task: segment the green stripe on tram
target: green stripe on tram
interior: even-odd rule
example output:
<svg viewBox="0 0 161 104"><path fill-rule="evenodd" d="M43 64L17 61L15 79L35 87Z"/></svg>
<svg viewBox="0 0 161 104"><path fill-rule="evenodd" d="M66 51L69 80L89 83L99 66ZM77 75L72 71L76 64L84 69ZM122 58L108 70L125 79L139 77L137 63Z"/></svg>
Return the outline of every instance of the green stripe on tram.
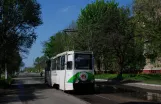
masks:
<svg viewBox="0 0 161 104"><path fill-rule="evenodd" d="M80 81L79 76L81 72L79 72L77 73L68 80L68 83L74 83L78 78ZM88 76L88 79L86 80L93 80L94 79L94 75L92 73L86 72Z"/></svg>

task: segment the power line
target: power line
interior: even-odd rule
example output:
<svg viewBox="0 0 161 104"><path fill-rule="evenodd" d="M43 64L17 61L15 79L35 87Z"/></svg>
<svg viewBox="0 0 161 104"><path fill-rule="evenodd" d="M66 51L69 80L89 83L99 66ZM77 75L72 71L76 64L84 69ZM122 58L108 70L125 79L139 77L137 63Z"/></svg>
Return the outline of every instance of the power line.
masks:
<svg viewBox="0 0 161 104"><path fill-rule="evenodd" d="M62 31L66 33L67 32L78 32L78 30L74 29L65 29Z"/></svg>

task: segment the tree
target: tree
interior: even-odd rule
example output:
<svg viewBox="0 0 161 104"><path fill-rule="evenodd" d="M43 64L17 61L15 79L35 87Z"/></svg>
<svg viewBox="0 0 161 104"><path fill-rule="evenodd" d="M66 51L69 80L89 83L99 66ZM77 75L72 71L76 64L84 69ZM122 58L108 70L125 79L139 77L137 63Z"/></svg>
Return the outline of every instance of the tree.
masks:
<svg viewBox="0 0 161 104"><path fill-rule="evenodd" d="M41 70L45 69L47 58L46 56L40 56L42 57L38 57L35 59L34 66L35 68L34 69L38 72L43 71Z"/></svg>
<svg viewBox="0 0 161 104"><path fill-rule="evenodd" d="M25 67L23 71L24 72L36 72L35 68L33 67Z"/></svg>
<svg viewBox="0 0 161 104"><path fill-rule="evenodd" d="M77 31L77 33L73 33L65 34L62 32L58 32L47 41L44 44L44 50L45 55L50 57L54 56L59 53L68 50L94 51L95 63L95 64L98 70L102 70L106 69L110 70L114 70L118 72L118 77L123 75L121 74L126 71L130 72L131 71L140 69L144 66L145 62L145 60L143 56L144 47L143 46L143 39L138 33L138 29L137 27L135 15L131 15L131 10L127 7L119 7L117 3L114 1L110 1L98 0L88 5L83 9L82 9L77 21L76 20L76 25L74 25L74 31Z"/></svg>
<svg viewBox="0 0 161 104"><path fill-rule="evenodd" d="M76 24L73 20L72 22L68 27L68 29L66 29L62 32L58 32L54 35L50 37L48 41L45 41L43 44L43 48L44 46L43 51L44 55L50 57L54 56L59 53L64 52L62 51L72 50L76 49L75 43L76 39L76 32L73 33L71 30L76 30Z"/></svg>
<svg viewBox="0 0 161 104"><path fill-rule="evenodd" d="M75 44L77 44L76 46L80 47L79 48L79 50L90 50L94 51L95 61L97 64L102 63L103 63L103 59L101 58L103 54L103 50L105 50L104 46L106 45L104 44L106 40L103 35L105 35L103 31L100 30L105 30L105 27L102 26L104 25L103 23L107 17L107 13L108 7L106 2L102 0L100 1L97 0L97 1L91 4L88 4L82 11L81 9L81 13L77 21L78 28L78 32L79 32L76 38L77 40ZM103 68L98 67L102 65L97 65L99 70ZM108 25L109 24L105 25L108 26Z"/></svg>
<svg viewBox="0 0 161 104"><path fill-rule="evenodd" d="M87 5L84 9L83 8L77 22L79 34L78 33L77 39L80 40L76 43L81 47L82 50L91 50L94 52L96 63L98 63L98 69L103 69L108 67L108 65L111 66L116 66L113 68L118 69L118 71L119 75L123 76L122 75L123 70L127 68L129 69L133 66L135 66L136 67L139 62L130 61L134 58L135 54L134 52L136 47L135 43L134 34L135 25L132 21L132 17L130 17L130 12L129 8L125 7L118 7L118 3L116 3L113 1L108 2L110 1L105 2L104 0L97 0L97 1ZM131 66L129 65L132 64Z"/></svg>
<svg viewBox="0 0 161 104"><path fill-rule="evenodd" d="M28 50L32 45L36 38L36 33L35 35L34 29L42 23L40 15L41 14L40 10L40 6L37 2L36 0L1 0L0 5L0 16L1 14L0 23L0 29L1 33L0 38L0 48L1 66L0 70L4 70L6 65L8 66L10 62L8 60L10 55L12 55L12 53L17 52L28 52ZM11 54L9 54L10 52ZM18 58L17 60L19 60Z"/></svg>
<svg viewBox="0 0 161 104"><path fill-rule="evenodd" d="M59 32L57 33L53 36L50 37L49 41L44 42L44 47L43 52L44 52L46 56L50 57L54 56L59 53L64 51L65 50L66 42L65 44L66 40L64 39L68 38L63 34L65 33Z"/></svg>
<svg viewBox="0 0 161 104"><path fill-rule="evenodd" d="M160 46L161 47L160 43L161 39L161 7L161 1L159 0L134 0L133 7L134 14L133 12L137 26L136 33L141 35L145 47L144 52L145 57L151 59L153 59L160 55L161 50Z"/></svg>
<svg viewBox="0 0 161 104"><path fill-rule="evenodd" d="M13 76L15 72L19 72L20 70L21 65L22 61L22 59L19 53L20 52L16 52L11 54L13 55L8 58L12 59L8 61L8 67L7 65L8 74L12 76L12 74Z"/></svg>

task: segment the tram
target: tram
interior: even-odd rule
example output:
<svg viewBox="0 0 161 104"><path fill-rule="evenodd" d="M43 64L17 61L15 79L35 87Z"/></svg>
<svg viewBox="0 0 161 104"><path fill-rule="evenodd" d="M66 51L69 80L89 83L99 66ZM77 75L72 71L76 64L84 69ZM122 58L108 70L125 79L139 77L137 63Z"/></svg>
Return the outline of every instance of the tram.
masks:
<svg viewBox="0 0 161 104"><path fill-rule="evenodd" d="M48 62L47 60L47 66L45 70L45 80L48 85L52 86L52 87L56 85L61 90L65 91L69 91L78 89L82 88L87 89L87 88L92 89L94 89L95 78L94 77L94 63L93 52L83 51L68 51L55 55L57 56L52 57Z"/></svg>

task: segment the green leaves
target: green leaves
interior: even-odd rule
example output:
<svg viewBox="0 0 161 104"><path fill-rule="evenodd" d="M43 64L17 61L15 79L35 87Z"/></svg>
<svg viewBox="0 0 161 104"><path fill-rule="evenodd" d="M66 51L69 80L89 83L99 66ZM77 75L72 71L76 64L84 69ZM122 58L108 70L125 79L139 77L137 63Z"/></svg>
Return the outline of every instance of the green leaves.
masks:
<svg viewBox="0 0 161 104"><path fill-rule="evenodd" d="M77 35L78 37L77 33L67 32L57 32L57 33L50 37L49 40L44 42L43 45L43 52L45 56L52 57L59 53L63 52L64 51L70 50L79 49L79 45L74 43L77 41L78 43L80 39L80 36L78 39ZM73 21L69 26L70 27L68 28L73 30L77 28L76 25L77 24Z"/></svg>
<svg viewBox="0 0 161 104"><path fill-rule="evenodd" d="M50 57L54 56L59 53L63 52L64 50L68 50L66 48L67 44L68 40L67 42L68 37L69 36L67 36L63 33L61 32L56 33L53 37L52 35L49 40L50 41L48 41L44 43L44 47L43 52L44 52L46 56Z"/></svg>
<svg viewBox="0 0 161 104"><path fill-rule="evenodd" d="M30 70L36 72L40 72L45 69L46 65L46 63L47 57L45 56L40 56L42 57L38 57L35 59L34 66L33 70Z"/></svg>
<svg viewBox="0 0 161 104"><path fill-rule="evenodd" d="M15 64L15 66L17 66L19 68L21 64L20 63L22 63L17 60L19 60L21 59L20 55L18 55L22 52L23 53L27 53L29 48L31 48L31 47L33 43L36 39L36 33L34 32L35 28L41 24L42 24L42 21L40 16L41 14L40 8L40 4L35 0L1 0L0 5L0 16L1 14L0 23L0 45L0 57L2 56L4 56L0 59L3 60L3 63L0 63L2 67L0 67L0 69L4 68L2 64L8 63L8 67L12 68L13 67L9 67L13 65L12 58L15 62L18 61L19 63ZM16 54L16 56L14 57L11 57L15 54ZM10 57L11 59L11 60L8 60ZM20 57L16 57L17 56L19 56Z"/></svg>
<svg viewBox="0 0 161 104"><path fill-rule="evenodd" d="M155 54L157 53L160 57L161 48L160 47L161 31L161 13L160 15L161 11L161 4L160 0L135 0L133 6L134 13L135 19L135 21L137 25L137 30L136 30L139 35L141 32L141 36L144 38L144 42L145 41L149 40L148 41L149 46L147 50L146 48L147 55L149 54L150 56L151 52ZM148 51L149 50L151 51Z"/></svg>
<svg viewBox="0 0 161 104"><path fill-rule="evenodd" d="M114 1L109 1L105 2L104 0L97 0L97 1L87 5L84 9L81 10L81 14L80 14L76 23L77 27L76 28L78 32L77 33L73 33L65 34L61 32L56 33L54 36L50 37L49 41L45 42L44 45L44 51L45 55L51 57L61 52L74 49L75 50L88 51L86 50L92 51L94 52L95 60L98 69L101 70L108 70L106 69L113 70L121 71L124 69L128 67L128 69L133 68L137 68L135 67L139 64L135 61L133 61L133 57L137 55L133 52L138 48L141 48L139 47L135 47L134 31L135 27L135 23L133 22L133 18L130 17L130 12L129 8L121 7L117 6L119 4ZM141 55L142 51L142 50L137 53L137 54Z"/></svg>
<svg viewBox="0 0 161 104"><path fill-rule="evenodd" d="M68 50L94 51L95 65L98 70L114 70L120 73L124 72L129 72L132 70L139 70L143 68L145 64L145 58L142 53L147 53L147 57L154 58L160 55L161 49L160 41L161 37L161 4L160 0L134 0L133 5L133 9L131 10L127 7L120 7L118 3L113 0L109 1L101 0L97 0L89 4L84 8L82 9L80 14L76 22L75 29L79 32L75 33L67 33L59 32L52 36L48 41L44 43L44 50L45 55L51 57L61 52ZM145 41L148 41L148 43L145 48Z"/></svg>

